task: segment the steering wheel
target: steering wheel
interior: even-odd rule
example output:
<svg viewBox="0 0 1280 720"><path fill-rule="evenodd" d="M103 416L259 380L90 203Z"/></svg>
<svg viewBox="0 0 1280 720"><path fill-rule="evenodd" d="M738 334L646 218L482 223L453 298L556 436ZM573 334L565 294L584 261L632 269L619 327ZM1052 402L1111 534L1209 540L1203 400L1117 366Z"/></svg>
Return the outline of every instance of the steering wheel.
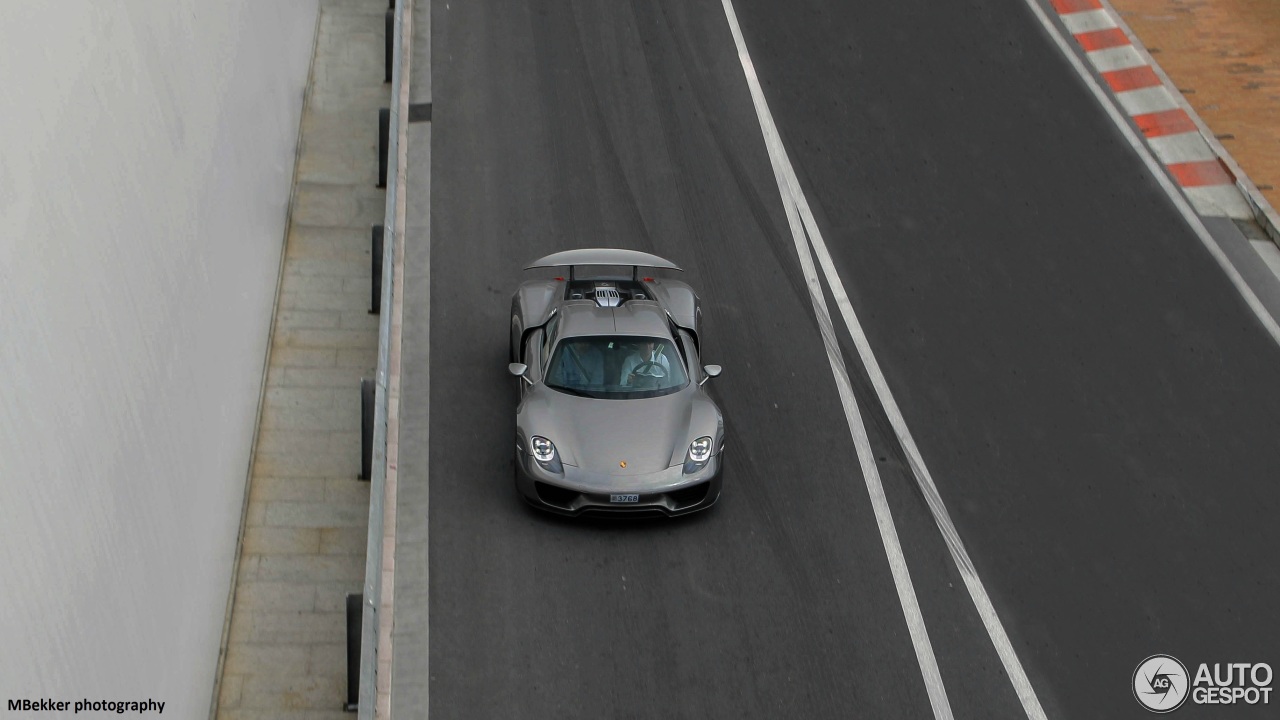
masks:
<svg viewBox="0 0 1280 720"><path fill-rule="evenodd" d="M661 363L654 361L644 361L631 370L632 375L660 379L667 377L667 370Z"/></svg>

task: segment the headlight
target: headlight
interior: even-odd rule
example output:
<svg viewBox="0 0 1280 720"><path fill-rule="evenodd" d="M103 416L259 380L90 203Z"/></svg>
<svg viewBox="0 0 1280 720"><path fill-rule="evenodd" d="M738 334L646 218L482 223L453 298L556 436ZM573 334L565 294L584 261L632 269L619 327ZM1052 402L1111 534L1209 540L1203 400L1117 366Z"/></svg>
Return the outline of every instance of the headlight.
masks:
<svg viewBox="0 0 1280 720"><path fill-rule="evenodd" d="M549 463L555 458L555 446L551 441L543 437L535 435L531 437L530 443L533 456L537 460L544 463Z"/></svg>
<svg viewBox="0 0 1280 720"><path fill-rule="evenodd" d="M705 436L692 441L688 453L688 459L696 463L703 463L707 461L711 454L712 438Z"/></svg>
<svg viewBox="0 0 1280 720"><path fill-rule="evenodd" d="M704 467L711 455L712 441L710 437L705 436L697 439L692 442L687 453L683 469L683 474L691 474L698 471Z"/></svg>

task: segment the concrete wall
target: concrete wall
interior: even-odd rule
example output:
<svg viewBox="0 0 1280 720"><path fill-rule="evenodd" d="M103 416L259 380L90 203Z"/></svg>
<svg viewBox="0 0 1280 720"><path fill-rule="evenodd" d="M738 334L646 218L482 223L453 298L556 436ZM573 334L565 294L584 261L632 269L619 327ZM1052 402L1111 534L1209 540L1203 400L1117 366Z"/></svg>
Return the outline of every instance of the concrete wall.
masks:
<svg viewBox="0 0 1280 720"><path fill-rule="evenodd" d="M315 26L318 0L8 0L0 3L0 461L0 713L10 698L164 700L166 717L207 717L224 615L285 225L299 121Z"/></svg>

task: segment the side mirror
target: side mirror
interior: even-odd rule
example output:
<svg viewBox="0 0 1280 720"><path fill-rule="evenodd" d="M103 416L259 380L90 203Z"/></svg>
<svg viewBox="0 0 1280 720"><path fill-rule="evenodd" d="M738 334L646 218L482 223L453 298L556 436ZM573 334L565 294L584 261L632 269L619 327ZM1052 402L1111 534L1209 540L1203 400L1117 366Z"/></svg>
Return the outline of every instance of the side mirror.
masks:
<svg viewBox="0 0 1280 720"><path fill-rule="evenodd" d="M514 376L519 377L531 386L533 385L532 381L526 376L528 369L527 365L523 363L509 363L508 368L509 372Z"/></svg>
<svg viewBox="0 0 1280 720"><path fill-rule="evenodd" d="M720 365L710 364L703 367L704 372L706 376L697 384L701 385L704 384L710 379L719 376L722 372L722 368Z"/></svg>

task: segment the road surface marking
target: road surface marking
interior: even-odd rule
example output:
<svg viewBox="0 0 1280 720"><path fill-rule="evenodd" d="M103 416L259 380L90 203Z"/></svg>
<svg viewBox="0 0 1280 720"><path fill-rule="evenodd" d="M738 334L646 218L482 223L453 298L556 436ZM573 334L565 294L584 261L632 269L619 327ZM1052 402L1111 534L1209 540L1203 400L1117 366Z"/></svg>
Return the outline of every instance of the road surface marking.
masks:
<svg viewBox="0 0 1280 720"><path fill-rule="evenodd" d="M812 245L844 321L921 490L1024 709L1030 720L1043 720L1046 716L944 505L858 321L779 136L741 32L731 0L722 1L748 84L811 296L828 354L879 522L881 510L889 514L877 468L868 456L870 450L862 420L851 392L845 396L848 378L836 339L830 334L830 319L808 248ZM922 618L912 618L911 608L920 613L890 515L887 524L880 523L882 536L897 583L900 570L893 564L899 560L906 585L898 583L900 596L936 718L952 717L951 711ZM797 213L802 227L797 228Z"/></svg>
<svg viewBox="0 0 1280 720"><path fill-rule="evenodd" d="M764 98L730 0L722 0L726 15L750 89L799 259L803 270L811 301L871 501L878 527L934 715L939 720L950 720L953 716L910 575L857 402L854 396L822 288L812 258L787 170L789 162Z"/></svg>

